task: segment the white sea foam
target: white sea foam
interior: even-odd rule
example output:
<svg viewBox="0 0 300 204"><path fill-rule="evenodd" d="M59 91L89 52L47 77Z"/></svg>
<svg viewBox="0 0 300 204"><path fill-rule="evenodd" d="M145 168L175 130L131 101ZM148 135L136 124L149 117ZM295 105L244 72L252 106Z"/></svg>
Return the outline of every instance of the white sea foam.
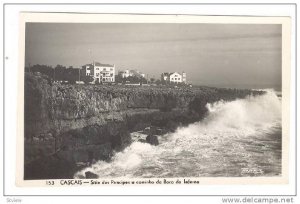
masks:
<svg viewBox="0 0 300 204"><path fill-rule="evenodd" d="M243 134L252 134L258 131L266 130L275 123L280 122L281 118L281 103L275 93L269 90L266 94L259 96L250 96L245 99L236 100L231 102L225 102L221 101L213 104L206 104L209 111L208 117L204 119L204 121L192 125L189 127L196 127L199 129L203 128L203 129L223 132L228 130L233 131L243 132Z"/></svg>
<svg viewBox="0 0 300 204"><path fill-rule="evenodd" d="M267 136L271 134L273 130L281 126L281 103L275 92L268 90L266 94L259 96L250 96L244 99L240 99L229 102L220 101L212 104L207 104L208 114L206 118L200 122L195 123L185 127L179 128L173 133L165 135L160 138L160 145L154 146L145 143L135 142L133 143L123 151L115 154L110 162L99 161L90 167L78 172L75 177L82 175L87 171L91 171L97 174L101 177L148 177L201 176L239 176L241 167L257 168L257 165L264 159L274 164L259 167L268 170L269 167L275 169L280 167L280 159L275 156L272 151L276 147L277 143L266 144Z"/></svg>

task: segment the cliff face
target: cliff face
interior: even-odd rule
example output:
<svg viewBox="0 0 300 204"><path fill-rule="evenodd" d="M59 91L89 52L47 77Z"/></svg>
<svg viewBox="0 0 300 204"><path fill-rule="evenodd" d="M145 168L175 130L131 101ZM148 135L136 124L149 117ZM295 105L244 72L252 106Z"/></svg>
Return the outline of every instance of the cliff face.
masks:
<svg viewBox="0 0 300 204"><path fill-rule="evenodd" d="M263 94L259 91L206 88L208 87L195 88L144 87L105 86L89 85L67 85L53 84L41 75L25 74L25 81L25 165L25 178L31 179L46 178L71 177L62 173L53 175L49 174L39 174L55 164L59 164L62 160L72 164L101 159L109 159L113 150L120 150L132 141L129 132L140 130L152 125L166 127L170 130L174 129L180 124L186 124L202 119L207 111L205 105L209 102L214 102L220 100L233 100L237 98L243 98L251 94ZM40 165L47 160L51 165ZM54 160L53 155L57 156Z"/></svg>

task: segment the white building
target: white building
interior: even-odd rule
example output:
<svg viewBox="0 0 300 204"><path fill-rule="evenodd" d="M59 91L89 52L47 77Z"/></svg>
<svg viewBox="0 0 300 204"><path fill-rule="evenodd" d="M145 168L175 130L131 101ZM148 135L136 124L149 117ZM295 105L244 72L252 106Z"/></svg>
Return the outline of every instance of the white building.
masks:
<svg viewBox="0 0 300 204"><path fill-rule="evenodd" d="M120 71L119 74L120 74L122 78L129 78L127 77L132 76L132 73L130 73L130 70L123 70L125 71Z"/></svg>
<svg viewBox="0 0 300 204"><path fill-rule="evenodd" d="M184 72L182 72L182 83L186 83L185 84L187 83L186 78L186 73Z"/></svg>
<svg viewBox="0 0 300 204"><path fill-rule="evenodd" d="M175 83L182 83L182 77L179 73L175 72L174 73L170 73L169 77L169 81Z"/></svg>
<svg viewBox="0 0 300 204"><path fill-rule="evenodd" d="M145 78L145 74L141 73L140 71L134 70L121 70L123 71L119 71L119 75L123 78L129 78L127 77L134 76L141 77Z"/></svg>
<svg viewBox="0 0 300 204"><path fill-rule="evenodd" d="M100 63L98 62L94 62L94 77L97 78L95 79L100 81L98 82L115 82L115 65L105 64Z"/></svg>
<svg viewBox="0 0 300 204"><path fill-rule="evenodd" d="M164 81L168 83L186 83L186 73L184 72L181 74L178 73L178 72L175 72L171 73L162 73L161 76L161 81Z"/></svg>
<svg viewBox="0 0 300 204"><path fill-rule="evenodd" d="M82 68L84 75L89 76L91 76L93 71L93 65L91 64L87 64L83 66L82 67Z"/></svg>
<svg viewBox="0 0 300 204"><path fill-rule="evenodd" d="M97 62L93 62L92 64L88 64L83 66L84 71L86 76L91 76L94 78L94 82L115 82L115 65L105 64L104 64Z"/></svg>

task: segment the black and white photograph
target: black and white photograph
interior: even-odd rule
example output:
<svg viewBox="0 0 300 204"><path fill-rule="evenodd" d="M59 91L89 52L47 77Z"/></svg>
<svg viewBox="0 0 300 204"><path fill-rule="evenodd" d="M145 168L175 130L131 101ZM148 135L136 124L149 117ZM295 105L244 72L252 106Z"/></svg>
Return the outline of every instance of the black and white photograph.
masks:
<svg viewBox="0 0 300 204"><path fill-rule="evenodd" d="M260 24L138 24L26 23L25 57L25 119L25 127L24 179L91 178L108 178L127 177L132 178L207 177L281 176L281 143L282 139L281 122L281 25L275 24L270 25Z"/></svg>
<svg viewBox="0 0 300 204"><path fill-rule="evenodd" d="M268 23L107 23L25 22L24 94L24 180L63 179L119 179L162 178L208 178L281 177L283 173L282 95L282 24Z"/></svg>
<svg viewBox="0 0 300 204"><path fill-rule="evenodd" d="M210 3L151 3L71 2L25 3L17 1L3 4L3 71L3 81L0 85L3 89L3 122L0 127L3 132L1 155L3 164L0 175L3 189L0 203L107 203L183 203L247 203L297 203L298 164L299 158L297 130L299 126L297 103L299 89L297 66L297 6L292 3Z"/></svg>
<svg viewBox="0 0 300 204"><path fill-rule="evenodd" d="M2 185L0 203L36 204L71 203L128 203L132 204L175 203L235 203L254 204L297 203L299 178L298 173L299 158L297 129L300 125L298 103L300 86L297 65L299 40L298 35L297 4L295 0L283 1L188 1L102 1L56 1L44 0L38 1L2 0L2 65L0 89L4 99L0 102L2 140L0 178Z"/></svg>

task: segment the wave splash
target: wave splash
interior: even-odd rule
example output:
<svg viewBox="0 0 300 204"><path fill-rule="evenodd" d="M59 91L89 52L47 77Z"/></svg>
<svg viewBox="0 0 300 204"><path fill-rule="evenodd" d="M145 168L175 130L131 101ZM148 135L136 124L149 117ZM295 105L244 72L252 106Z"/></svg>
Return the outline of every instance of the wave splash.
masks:
<svg viewBox="0 0 300 204"><path fill-rule="evenodd" d="M281 123L281 102L273 91L268 91L267 93L261 96L255 96L257 97L250 96L245 99L236 100L231 102L225 102L221 101L213 104L206 104L209 111L208 117L202 122L195 125L201 128L210 129L214 129L218 128L220 131L224 131L229 130L236 131L244 135L250 134L262 131L264 130L268 131L274 124Z"/></svg>
<svg viewBox="0 0 300 204"><path fill-rule="evenodd" d="M240 99L230 102L221 101L211 104L207 104L208 114L204 120L197 122L186 127L180 127L174 132L159 137L160 146L152 146L146 143L134 142L123 151L115 154L110 162L100 161L85 169L75 174L74 178L79 178L85 175L85 172L90 171L96 174L101 178L139 178L162 177L190 177L213 176L272 176L281 174L281 102L274 92L269 90L266 94L259 96L250 96L244 99ZM258 174L246 174L242 172L244 168L251 169L259 169Z"/></svg>

